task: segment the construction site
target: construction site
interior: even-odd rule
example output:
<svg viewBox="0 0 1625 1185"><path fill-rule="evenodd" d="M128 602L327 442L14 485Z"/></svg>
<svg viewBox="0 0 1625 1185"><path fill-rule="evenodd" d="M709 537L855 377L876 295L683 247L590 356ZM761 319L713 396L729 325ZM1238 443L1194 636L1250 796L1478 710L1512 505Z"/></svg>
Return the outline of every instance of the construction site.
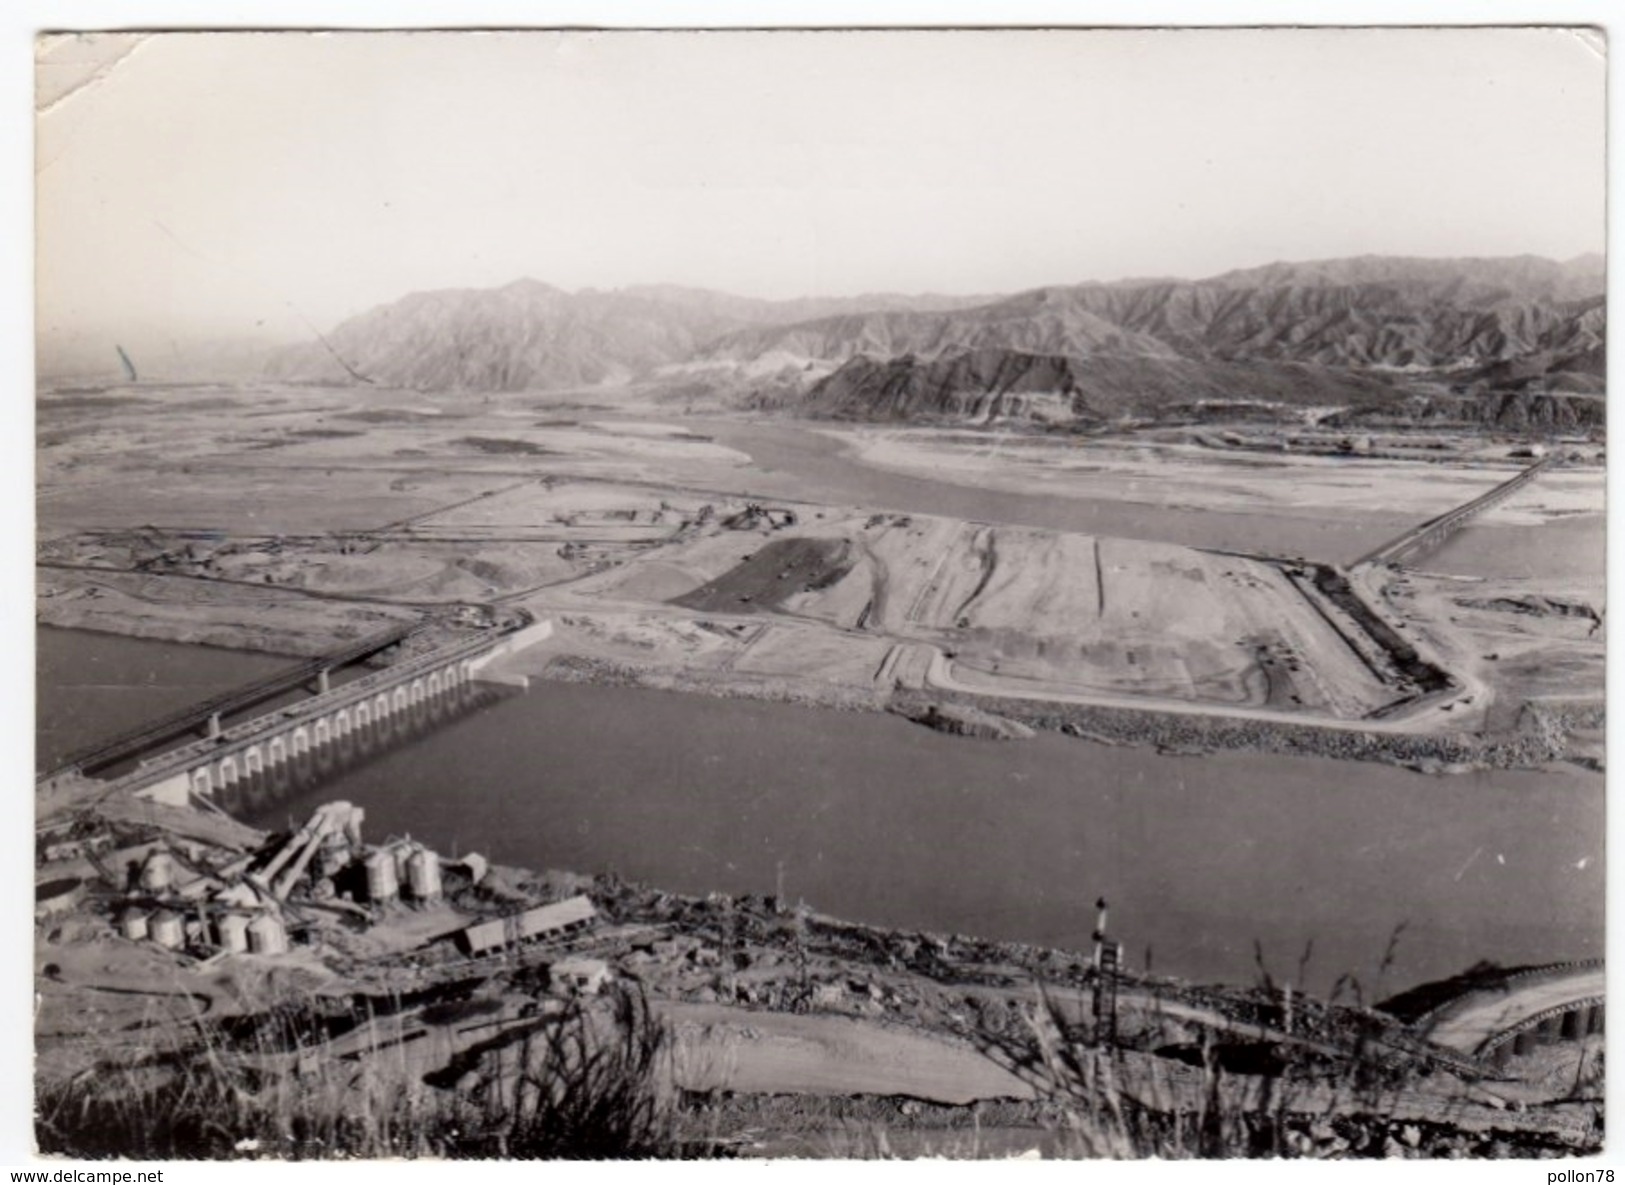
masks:
<svg viewBox="0 0 1625 1185"><path fill-rule="evenodd" d="M1287 1155L1558 1155L1588 1146L1598 1137L1592 1095L1601 1082L1601 965L1463 979L1369 1006L1320 1000L1269 981L1251 989L1211 989L1131 971L1100 901L1092 953L1049 950L954 936L890 932L839 921L775 898L686 898L628 883L494 867L474 852L453 858L407 836L368 841L362 809L332 800L291 832L269 836L206 814L151 807L152 823L91 812L40 834L38 1072L46 1086L95 1072L115 1092L186 1071L178 1052L201 1043L232 1073L295 1076L362 1109L383 1089L478 1101L505 1090L535 1036L571 1008L610 1014L614 999L635 991L671 1034L662 1072L682 1095L696 1153L841 1154L803 1139L859 1140L877 1125L927 1150L982 1124L993 1149L1044 1138L1054 1085L1031 1039L1045 1027L1112 1067L1123 1104L1156 1113L1197 1112L1214 1084L1243 1113L1277 1091L1275 1139ZM292 1132L268 1155L309 1155Z"/></svg>
<svg viewBox="0 0 1625 1185"><path fill-rule="evenodd" d="M201 1050L245 1083L290 1082L361 1112L383 1095L463 1108L500 1101L534 1044L580 1014L607 1025L626 999L644 1000L661 1029L690 1152L789 1155L863 1154L874 1129L924 1155L980 1131L981 1151L1021 1151L1055 1138L1057 1084L1042 1049L1053 1039L1110 1073L1126 1104L1161 1117L1196 1115L1218 1089L1237 1115L1281 1104L1250 1136L1280 1155L1563 1155L1600 1139L1601 1015L1595 965L1504 968L1395 1002L1318 998L1285 981L1207 986L1130 967L1111 941L1077 951L835 919L779 894L681 894L615 877L523 868L457 849L451 836L372 834L357 803L327 800L285 828L252 829L233 813L267 815L288 776L315 787L402 736L420 737L536 680L626 684L904 715L971 745L1045 732L1171 752L1292 751L1449 769L1600 769L1602 582L1586 570L1457 575L1424 562L1473 530L1559 529L1599 501L1602 470L1586 459L1486 456L1423 462L1365 453L1302 456L1278 476L1312 505L1278 514L1270 493L1225 496L1225 448L1149 439L1086 450L1104 469L1159 466L1158 502L1138 509L1139 537L1107 530L1087 500L1013 488L1029 476L1020 462L1002 469L1015 501L988 522L954 504L951 481L982 482L981 458L950 433L813 432L645 409L637 418L528 394L474 405L448 394L266 387L235 438L215 431L221 391L140 389L41 397L38 619L45 625L284 655L287 669L116 737L90 737L40 773L36 879L37 1075L45 1095L105 1079L110 1099L175 1082ZM1182 540L1190 500L1209 500L1226 546ZM931 450L936 483L923 492L886 474L916 461ZM1408 482L1404 515L1368 504L1375 483ZM1308 514L1339 524L1334 546L1314 547ZM1080 903L1078 927L1134 944ZM316 1154L291 1128L267 1154Z"/></svg>

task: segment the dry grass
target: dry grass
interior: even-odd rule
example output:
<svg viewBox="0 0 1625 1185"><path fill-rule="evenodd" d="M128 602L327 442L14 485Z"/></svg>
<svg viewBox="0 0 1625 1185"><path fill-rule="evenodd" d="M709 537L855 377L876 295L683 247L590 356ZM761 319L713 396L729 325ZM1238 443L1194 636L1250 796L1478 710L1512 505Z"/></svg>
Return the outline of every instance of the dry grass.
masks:
<svg viewBox="0 0 1625 1185"><path fill-rule="evenodd" d="M671 1035L640 993L616 990L601 1008L572 1000L528 1029L495 1063L504 1074L474 1091L436 1090L409 1069L406 1057L382 1048L356 1061L319 1056L320 1040L308 1035L314 1000L284 1002L290 1024L262 1025L247 1054L216 1033L158 1048L115 1068L102 1067L64 1082L40 1083L35 1103L38 1152L93 1160L119 1157L155 1160L265 1158L289 1160L403 1157L549 1159L676 1157L690 1151L679 1131L667 1065Z"/></svg>

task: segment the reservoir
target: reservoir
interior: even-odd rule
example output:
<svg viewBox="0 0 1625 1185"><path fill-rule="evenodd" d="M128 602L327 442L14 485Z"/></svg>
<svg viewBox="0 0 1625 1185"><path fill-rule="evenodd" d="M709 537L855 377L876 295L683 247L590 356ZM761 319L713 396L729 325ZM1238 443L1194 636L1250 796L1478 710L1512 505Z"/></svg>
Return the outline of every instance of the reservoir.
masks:
<svg viewBox="0 0 1625 1185"><path fill-rule="evenodd" d="M42 627L36 629L35 695L36 770L51 769L71 753L135 729L231 689L291 667L298 659L198 645L186 645L93 632Z"/></svg>
<svg viewBox="0 0 1625 1185"><path fill-rule="evenodd" d="M282 829L328 798L363 804L372 839L408 832L447 853L477 851L503 863L618 874L677 892L775 892L832 915L896 927L972 934L1087 950L1096 896L1107 895L1130 967L1237 984L1256 980L1255 942L1274 977L1298 979L1297 962L1312 941L1305 986L1324 993L1340 974L1358 977L1367 1000L1489 960L1508 965L1601 955L1604 937L1603 775L1519 770L1439 778L1372 764L1245 754L1183 757L1050 735L1019 743L944 736L898 718L637 689L536 683L529 692L491 698L315 787L260 806L247 821ZM70 631L39 630L41 675L96 653L96 688L42 689L40 726L80 744L118 730L101 709L140 699L156 715L150 687L175 679L182 701L263 674L288 660ZM1396 931L1395 959L1385 975L1378 968Z"/></svg>

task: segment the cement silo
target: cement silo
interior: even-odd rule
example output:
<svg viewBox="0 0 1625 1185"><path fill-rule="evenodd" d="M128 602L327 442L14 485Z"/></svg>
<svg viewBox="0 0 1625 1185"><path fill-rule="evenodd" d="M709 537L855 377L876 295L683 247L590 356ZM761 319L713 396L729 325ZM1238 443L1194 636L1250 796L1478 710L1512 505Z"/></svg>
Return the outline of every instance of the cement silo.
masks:
<svg viewBox="0 0 1625 1185"><path fill-rule="evenodd" d="M149 935L156 944L169 949L180 949L184 943L184 935L182 919L178 914L166 909L160 909L151 916L148 922Z"/></svg>
<svg viewBox="0 0 1625 1185"><path fill-rule="evenodd" d="M269 913L261 913L248 923L247 932L249 950L253 953L269 955L279 954L287 951L287 937L285 928L280 919Z"/></svg>
<svg viewBox="0 0 1625 1185"><path fill-rule="evenodd" d="M412 853L407 863L408 883L414 898L421 902L437 902L442 896L441 873L437 854L419 845Z"/></svg>
<svg viewBox="0 0 1625 1185"><path fill-rule="evenodd" d="M395 855L387 849L381 849L371 854L366 860L367 892L369 901L374 904L383 904L396 900L399 895L399 881Z"/></svg>
<svg viewBox="0 0 1625 1185"><path fill-rule="evenodd" d="M124 911L119 922L121 932L125 938L134 941L140 941L149 937L149 911L133 906Z"/></svg>
<svg viewBox="0 0 1625 1185"><path fill-rule="evenodd" d="M250 921L246 914L228 913L219 915L216 924L219 945L223 950L233 953L243 953L249 949L248 933Z"/></svg>

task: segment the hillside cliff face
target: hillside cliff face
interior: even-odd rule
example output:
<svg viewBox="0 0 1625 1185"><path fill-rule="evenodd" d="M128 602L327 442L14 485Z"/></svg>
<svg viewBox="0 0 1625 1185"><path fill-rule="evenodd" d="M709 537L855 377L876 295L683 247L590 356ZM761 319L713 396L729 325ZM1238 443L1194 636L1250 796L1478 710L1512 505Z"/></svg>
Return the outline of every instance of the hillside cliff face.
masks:
<svg viewBox="0 0 1625 1185"><path fill-rule="evenodd" d="M1202 359L1268 359L1344 367L1435 368L1489 364L1545 350L1567 355L1602 346L1604 322L1602 276L1529 257L1517 260L1416 261L1371 259L1300 265L1282 264L1197 282L1159 281L1039 289L983 306L923 314L874 314L747 330L722 338L706 350L707 357L747 360L775 350L840 362L856 354L934 356L949 350L998 348L1083 357L1098 353Z"/></svg>
<svg viewBox="0 0 1625 1185"><path fill-rule="evenodd" d="M930 308L952 308L979 298L882 296L773 302L672 286L652 285L605 292L590 289L572 294L529 278L494 290L446 290L414 294L341 323L325 340L282 350L271 358L265 371L271 378L342 383L359 381L421 389L500 391L565 388L623 381L664 365L686 361L700 352L700 346L744 325L776 324L846 309L857 303L886 308L913 301Z"/></svg>
<svg viewBox="0 0 1625 1185"><path fill-rule="evenodd" d="M327 336L327 344L313 343L280 353L267 368L272 377L319 381L344 381L358 376L377 384L431 389L498 391L589 385L628 377L640 370L685 357L701 343L736 323L727 316L638 295L586 292L573 295L530 279L493 290L454 290L415 294L347 321Z"/></svg>
<svg viewBox="0 0 1625 1185"><path fill-rule="evenodd" d="M1606 402L1603 396L1542 391L1490 391L1477 394L1433 394L1392 401L1388 405L1351 408L1326 418L1322 423L1330 427L1376 427L1406 425L1448 426L1485 426L1512 433L1540 435L1582 432L1606 425Z"/></svg>
<svg viewBox="0 0 1625 1185"><path fill-rule="evenodd" d="M1125 417L1180 415L1198 416L1218 403L1233 413L1268 414L1268 408L1329 407L1381 408L1395 401L1393 388L1379 380L1295 364L1261 361L1205 363L1181 358L1094 357L1080 358L989 348L948 353L933 359L909 357L879 361L859 355L808 390L800 405L809 414L848 419L909 421L928 418L976 422L1015 418L1056 423L1102 424Z"/></svg>
<svg viewBox="0 0 1625 1185"><path fill-rule="evenodd" d="M1076 303L1045 290L982 307L933 313L893 311L832 317L780 327L750 329L724 337L702 352L702 358L715 361L748 361L775 353L838 363L858 355L880 357L909 355L931 357L950 351L998 349L1081 358L1102 355L1178 358L1178 351L1166 343L1112 321Z"/></svg>
<svg viewBox="0 0 1625 1185"><path fill-rule="evenodd" d="M710 346L709 355L746 359L775 351L841 363L836 372L811 385L802 403L810 414L900 420L923 417L978 420L1008 416L1091 422L1126 416L1201 415L1201 403L1250 403L1276 407L1343 407L1355 418L1382 416L1490 424L1519 431L1552 431L1600 425L1603 389L1607 321L1599 262L1587 259L1565 265L1524 256L1516 259L1455 261L1366 259L1275 265L1198 282L1152 281L1040 289L985 306L927 314L853 317L739 331ZM1426 380L1437 392L1428 401L1409 398L1416 380Z"/></svg>
<svg viewBox="0 0 1625 1185"><path fill-rule="evenodd" d="M1464 416L1452 399L1511 393L1525 397L1483 414L1557 423L1601 414L1591 403L1540 402L1550 395L1596 396L1603 391L1606 332L1603 268L1597 256L1561 263L1527 256L1502 259L1425 260L1378 257L1270 265L1196 281L1152 280L1042 288L999 299L888 295L768 302L669 285L568 293L528 279L496 290L423 292L344 322L322 342L283 351L267 367L272 377L483 391L565 388L639 379L692 396L709 392L819 414L866 418L1031 416L1093 421L1220 401L1344 408L1360 415L1404 406L1420 380Z"/></svg>

